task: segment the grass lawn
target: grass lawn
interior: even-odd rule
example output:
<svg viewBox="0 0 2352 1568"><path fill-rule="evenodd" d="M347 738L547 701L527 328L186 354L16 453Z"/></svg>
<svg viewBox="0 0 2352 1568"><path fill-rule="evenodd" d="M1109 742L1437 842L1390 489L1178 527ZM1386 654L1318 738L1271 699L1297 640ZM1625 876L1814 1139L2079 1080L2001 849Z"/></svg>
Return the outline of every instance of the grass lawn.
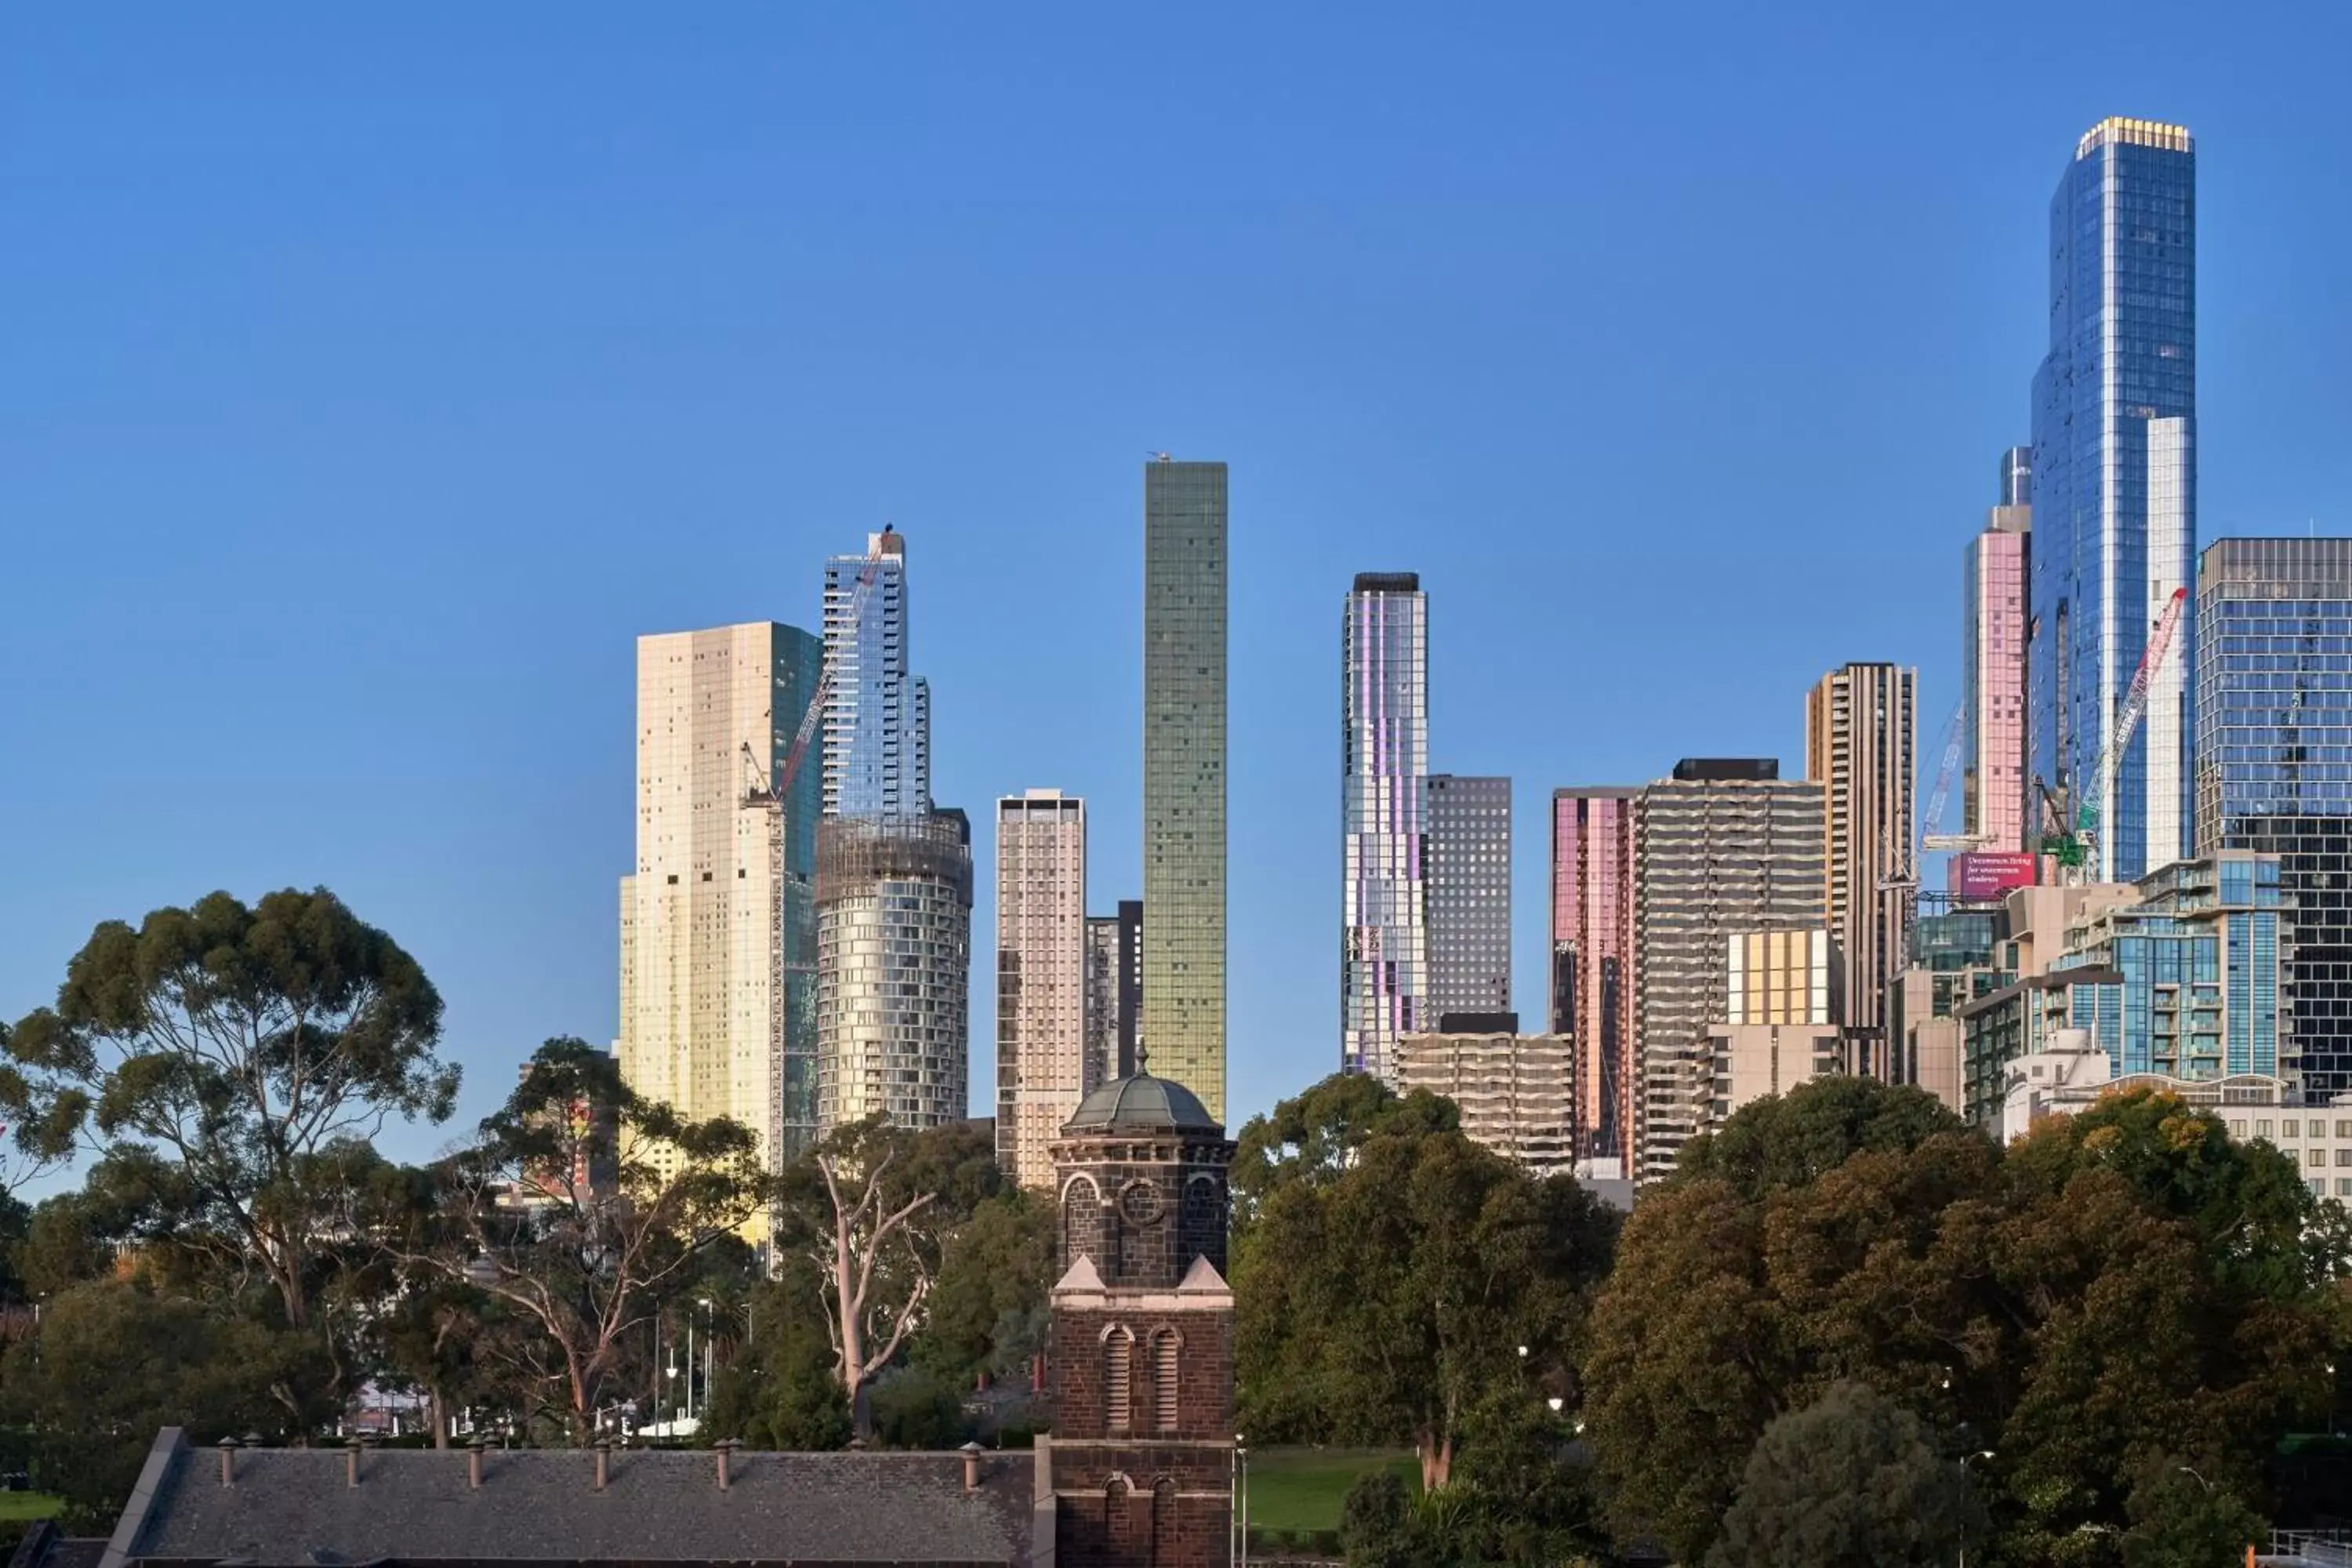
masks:
<svg viewBox="0 0 2352 1568"><path fill-rule="evenodd" d="M1345 1496L1359 1476L1381 1468L1392 1469L1404 1478L1409 1489L1419 1489L1418 1463L1411 1450L1295 1447L1264 1449L1253 1447L1248 1454L1248 1521L1254 1528L1291 1531L1337 1529Z"/></svg>
<svg viewBox="0 0 2352 1568"><path fill-rule="evenodd" d="M0 1491L0 1521L18 1521L46 1519L55 1516L62 1507L62 1500L55 1497L30 1491Z"/></svg>

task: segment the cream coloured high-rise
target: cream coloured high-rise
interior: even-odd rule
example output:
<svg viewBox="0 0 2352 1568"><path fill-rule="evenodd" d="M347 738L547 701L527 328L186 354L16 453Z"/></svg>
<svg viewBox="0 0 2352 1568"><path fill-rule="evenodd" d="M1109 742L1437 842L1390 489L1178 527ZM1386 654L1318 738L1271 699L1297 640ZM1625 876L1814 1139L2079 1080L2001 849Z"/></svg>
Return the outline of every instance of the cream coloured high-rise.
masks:
<svg viewBox="0 0 2352 1568"><path fill-rule="evenodd" d="M1086 820L1083 801L1055 789L1034 789L999 800L997 816L998 1163L1024 1186L1051 1191L1055 1175L1050 1148L1088 1089L1087 1061Z"/></svg>
<svg viewBox="0 0 2352 1568"><path fill-rule="evenodd" d="M760 1138L764 1165L776 1170L814 1128L814 913L810 887L817 804L816 770L806 767L778 795L792 735L815 692L821 654L816 638L795 628L766 622L640 637L637 642L635 861L621 883L621 1016L617 1055L624 1079L640 1093L698 1120L725 1116L749 1125Z"/></svg>

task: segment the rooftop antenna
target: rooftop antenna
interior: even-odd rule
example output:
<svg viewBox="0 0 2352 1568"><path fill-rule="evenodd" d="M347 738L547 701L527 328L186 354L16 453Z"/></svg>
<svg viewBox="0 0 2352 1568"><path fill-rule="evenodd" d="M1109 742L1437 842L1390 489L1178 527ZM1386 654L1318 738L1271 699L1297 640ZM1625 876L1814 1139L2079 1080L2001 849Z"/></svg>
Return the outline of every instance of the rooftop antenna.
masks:
<svg viewBox="0 0 2352 1568"><path fill-rule="evenodd" d="M1147 456L1155 458L1158 462L1166 463L1171 461L1171 454L1167 451L1148 451Z"/></svg>

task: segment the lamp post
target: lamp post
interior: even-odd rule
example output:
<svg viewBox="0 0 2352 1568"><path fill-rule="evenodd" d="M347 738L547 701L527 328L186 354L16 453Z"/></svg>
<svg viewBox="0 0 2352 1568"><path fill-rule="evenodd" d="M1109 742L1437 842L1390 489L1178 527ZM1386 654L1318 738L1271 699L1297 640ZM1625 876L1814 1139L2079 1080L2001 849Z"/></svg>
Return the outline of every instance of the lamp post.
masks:
<svg viewBox="0 0 2352 1568"><path fill-rule="evenodd" d="M2331 1362L2323 1364L2328 1382L2329 1401L2328 1429L2330 1436L2335 1435L2336 1415L2336 1365Z"/></svg>
<svg viewBox="0 0 2352 1568"><path fill-rule="evenodd" d="M703 1404L706 1413L715 1365L715 1321L712 1300L706 1298L698 1300L705 1315L705 1332L703 1382Z"/></svg>
<svg viewBox="0 0 2352 1568"><path fill-rule="evenodd" d="M2179 1471L2189 1475L2196 1479L2209 1494L2214 1490L2212 1484L2193 1467L2184 1464L2177 1467Z"/></svg>
<svg viewBox="0 0 2352 1568"><path fill-rule="evenodd" d="M1981 1450L1964 1456L1958 1464L1965 1481L1969 1465L1974 1461L1994 1458L1994 1450ZM1958 1553L1958 1568L1966 1568L1965 1545L1965 1531L1963 1530Z"/></svg>

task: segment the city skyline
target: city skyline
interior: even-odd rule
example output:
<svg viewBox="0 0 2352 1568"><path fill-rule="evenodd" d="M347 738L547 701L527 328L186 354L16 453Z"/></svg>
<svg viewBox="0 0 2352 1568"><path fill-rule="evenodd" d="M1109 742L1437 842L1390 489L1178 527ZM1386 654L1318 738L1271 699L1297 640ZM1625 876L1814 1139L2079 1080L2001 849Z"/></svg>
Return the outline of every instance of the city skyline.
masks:
<svg viewBox="0 0 2352 1568"><path fill-rule="evenodd" d="M30 545L32 579L52 581L96 539L132 549L162 527L251 567L282 605L339 583L338 642L366 673L369 726L355 730L320 672L296 671L275 710L319 717L298 747L218 707L200 718L156 690L151 631L173 620L138 572L115 579L103 613L73 588L32 607L17 668L79 646L87 662L16 689L32 732L95 756L82 707L152 738L185 781L157 808L89 768L10 784L24 881L58 894L11 904L6 993L26 1006L94 918L208 889L325 881L397 930L422 931L477 1093L543 1034L613 1032L611 875L627 865L627 647L636 632L770 617L813 626L811 564L895 516L923 552L923 667L963 710L940 718L941 797L970 805L1044 776L1104 802L1094 910L1134 890L1134 769L1119 715L1136 687L1131 462L1147 447L1232 459L1257 531L1234 542L1234 1112L1263 1106L1321 1066L1329 998L1286 995L1328 958L1331 814L1297 779L1328 776L1328 610L1353 569L1402 563L1463 608L1436 659L1450 733L1493 738L1445 761L1540 793L1561 780L1650 778L1686 748L1797 756L1791 692L1844 657L1916 663L1932 720L1953 702L1949 567L1982 503L1985 455L2024 438L2021 380L2040 345L2046 194L2074 138L2110 108L2191 124L2203 149L2201 512L2231 531L2334 531L2335 468L2308 434L2328 401L2298 396L2296 340L2329 341L2333 306L2257 253L2309 254L2326 219L2267 199L2310 157L2291 134L2292 90L2258 106L2105 58L2096 79L2003 83L2036 102L1989 133L1938 142L1951 109L1930 92L1905 192L1862 135L1870 96L1831 116L1760 116L1760 154L1807 174L1807 206L1761 226L1790 274L1785 317L1817 331L1867 268L1898 258L1917 331L1897 356L1855 343L1836 356L1853 400L1812 379L1717 435L1758 506L1736 534L1699 521L1719 493L1663 466L1628 421L1744 363L1774 363L1771 324L1738 324L1719 348L1678 335L1653 359L1619 359L1601 317L1645 308L1542 246L1540 313L1514 269L1480 280L1512 318L1578 336L1571 363L1652 365L1599 407L1570 385L1537 398L1475 304L1459 334L1500 379L1438 378L1425 395L1343 351L1376 320L1405 331L1418 368L1446 304L1475 294L1446 262L1508 234L1489 222L1386 266L1377 246L1344 246L1376 311L1337 301L1229 365L1233 401L1211 410L1190 376L1155 402L1113 353L1075 361L1050 321L1031 362L971 311L968 338L931 338L971 297L877 334L865 300L787 271L767 281L841 310L874 364L871 383L849 378L821 335L780 353L773 310L734 322L747 366L702 382L668 345L747 301L725 257L660 315L593 310L604 228L566 235L567 276L536 300L509 289L520 257L589 213L583 195L642 195L630 174L553 160L546 200L472 247L509 328L467 293L438 299L468 353L463 405L418 400L398 342L455 277L427 259L415 293L394 289L313 362L292 327L345 319L302 274L361 280L340 248L271 277L286 312L253 311L243 283L277 233L270 212L231 206L261 244L224 252L217 228L184 279L192 317L228 321L312 411L265 395L294 439L253 441L257 406L211 391L64 301L121 392L79 391L80 419L118 405L109 474L64 447L17 454L11 512L48 521ZM1759 605L1805 605L1755 542L1774 536L1811 558L1854 552L1920 587L1842 627L1773 625ZM1024 602L1069 618L1074 719L987 694L975 677L1036 647ZM1636 625L1609 594L1561 600L1563 584L1655 580L1671 565L1678 636L1649 640L1622 691L1589 678ZM1841 263L1802 236L1849 179L1893 206L1890 229ZM549 606L551 631L464 691L448 663L520 599ZM1229 331L1203 310L1235 302L1241 271L1211 268L1165 308L1229 356L1267 317L1244 310ZM1018 383L963 430L940 416L971 387L930 389L925 374L978 362ZM681 260L722 250L694 231L704 187L678 186L681 240L631 255L656 290ZM544 391L533 356L574 387L708 387L708 396L541 399L541 420L517 424L518 397ZM1545 501L1529 445L1529 428L1567 431L1579 494ZM1927 355L1939 370L1892 441L1868 407ZM1283 278L1323 251L1292 233L1251 250L1250 275ZM164 159L159 212L184 228L194 159ZM1039 381L1084 368L1094 419L1038 399ZM1788 435L1835 427L1855 460L1831 472ZM1634 249L1671 275L1687 236L1671 222ZM1366 425L1360 437L1295 417L1302 395ZM100 192L128 166L104 146L72 153ZM184 443L158 417L173 406L209 409L205 440ZM965 255L989 285L1003 280L1002 229ZM844 442L888 383L887 435ZM1974 284L1920 243L1959 231ZM350 573L346 538L411 541ZM1541 854L1532 828L1517 845L1522 904ZM1067 287L1106 258L1084 245L1053 280ZM232 584L212 579L220 610L260 625ZM1520 921L1521 1010L1540 947ZM775 259L756 229L739 247L746 273ZM173 476L171 491L134 505L140 471ZM85 873L59 874L73 846L108 845ZM842 409L835 419L789 389L804 376ZM661 160L694 140L692 121L647 147ZM365 377L383 399L351 406L334 390ZM1805 532L1790 535L1782 494L1802 493ZM492 147L482 190L517 173ZM386 475L362 456L394 448L406 472ZM1036 324L1036 298L1020 294L1006 319ZM1383 452L1402 454L1393 479L1368 483ZM39 246L11 274L39 277Z"/></svg>

